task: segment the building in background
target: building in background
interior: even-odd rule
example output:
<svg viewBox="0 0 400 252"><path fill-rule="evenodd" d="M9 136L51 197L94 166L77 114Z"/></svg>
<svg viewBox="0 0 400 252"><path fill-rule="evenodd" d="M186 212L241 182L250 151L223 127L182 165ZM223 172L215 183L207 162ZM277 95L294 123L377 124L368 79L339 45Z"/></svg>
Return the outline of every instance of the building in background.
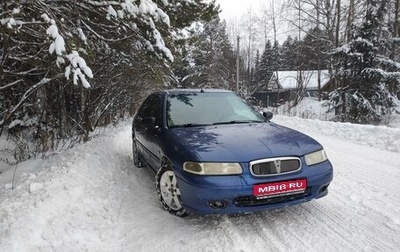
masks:
<svg viewBox="0 0 400 252"><path fill-rule="evenodd" d="M302 71L277 71L273 73L267 84L260 86L252 95L262 106L277 106L293 99L299 95L303 97L313 97L318 98L319 94L318 85L318 70L306 70ZM327 91L327 88L330 86L331 78L328 70L321 70L320 81L321 94Z"/></svg>

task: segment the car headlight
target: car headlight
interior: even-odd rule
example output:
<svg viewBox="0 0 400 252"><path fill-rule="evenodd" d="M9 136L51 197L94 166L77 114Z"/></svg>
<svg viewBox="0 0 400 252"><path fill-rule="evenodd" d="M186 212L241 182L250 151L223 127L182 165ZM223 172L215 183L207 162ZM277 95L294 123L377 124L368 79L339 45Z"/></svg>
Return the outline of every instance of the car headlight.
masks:
<svg viewBox="0 0 400 252"><path fill-rule="evenodd" d="M242 172L242 168L240 164L238 163L207 163L189 162L185 162L183 166L183 170L184 170L191 173L201 175L226 175L241 174Z"/></svg>
<svg viewBox="0 0 400 252"><path fill-rule="evenodd" d="M309 166L311 166L325 161L328 159L326 154L324 150L323 149L318 151L305 155L305 163Z"/></svg>

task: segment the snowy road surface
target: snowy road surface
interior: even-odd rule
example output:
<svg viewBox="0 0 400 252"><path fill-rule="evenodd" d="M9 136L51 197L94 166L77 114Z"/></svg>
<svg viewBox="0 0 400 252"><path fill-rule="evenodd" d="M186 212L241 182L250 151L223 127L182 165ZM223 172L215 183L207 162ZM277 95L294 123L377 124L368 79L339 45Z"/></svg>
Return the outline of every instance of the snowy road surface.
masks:
<svg viewBox="0 0 400 252"><path fill-rule="evenodd" d="M43 160L31 160L17 166L18 179L15 190L11 188L12 169L0 174L1 187L0 192L0 251L252 251L397 251L400 247L400 130L383 127L359 126L282 117L277 117L274 121L310 134L323 144L334 167L334 179L327 197L300 205L283 209L239 216L191 216L181 219L168 214L163 210L156 197L153 175L149 170L132 167L131 155L130 122L124 123L115 128L108 128L92 141Z"/></svg>

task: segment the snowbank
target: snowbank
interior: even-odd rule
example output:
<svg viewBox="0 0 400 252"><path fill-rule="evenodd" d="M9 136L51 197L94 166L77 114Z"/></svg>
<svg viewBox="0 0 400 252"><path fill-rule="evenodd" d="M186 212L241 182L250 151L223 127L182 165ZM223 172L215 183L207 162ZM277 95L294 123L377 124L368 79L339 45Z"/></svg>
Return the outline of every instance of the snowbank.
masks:
<svg viewBox="0 0 400 252"><path fill-rule="evenodd" d="M18 165L15 190L10 183L15 166L0 175L0 209L0 251L172 251L236 251L240 252L283 251L396 251L400 246L400 204L398 200L400 175L399 132L395 128L344 124L277 116L272 120L310 134L323 144L334 167L335 177L330 187L328 196L318 200L288 208L246 215L220 216L193 216L183 219L172 216L163 210L157 199L154 183L154 174L147 169L138 169L133 166L131 158L131 132L130 121L106 129L91 141L47 158L26 161Z"/></svg>
<svg viewBox="0 0 400 252"><path fill-rule="evenodd" d="M363 125L347 123L340 123L308 119L304 119L296 117L275 116L272 121L298 130L311 135L319 134L333 138L355 143L393 152L400 152L400 128L395 128L384 126Z"/></svg>

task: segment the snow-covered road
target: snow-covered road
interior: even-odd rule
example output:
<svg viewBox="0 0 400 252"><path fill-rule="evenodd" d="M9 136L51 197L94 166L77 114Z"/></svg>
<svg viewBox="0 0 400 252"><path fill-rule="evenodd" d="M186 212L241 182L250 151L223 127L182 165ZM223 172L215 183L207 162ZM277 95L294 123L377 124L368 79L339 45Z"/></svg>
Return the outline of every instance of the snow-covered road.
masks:
<svg viewBox="0 0 400 252"><path fill-rule="evenodd" d="M130 123L126 122L115 128L106 129L92 141L44 160L34 160L20 164L18 168L20 175L16 189L12 190L9 183L0 186L0 251L252 251L397 251L400 246L400 143L400 129L333 123L282 117L277 117L274 121L309 134L323 144L334 167L334 179L327 197L301 205L277 210L237 216L191 216L181 219L168 214L163 210L156 197L153 174L150 170L133 168L131 157ZM0 181L7 181L13 171L9 170L0 175Z"/></svg>

